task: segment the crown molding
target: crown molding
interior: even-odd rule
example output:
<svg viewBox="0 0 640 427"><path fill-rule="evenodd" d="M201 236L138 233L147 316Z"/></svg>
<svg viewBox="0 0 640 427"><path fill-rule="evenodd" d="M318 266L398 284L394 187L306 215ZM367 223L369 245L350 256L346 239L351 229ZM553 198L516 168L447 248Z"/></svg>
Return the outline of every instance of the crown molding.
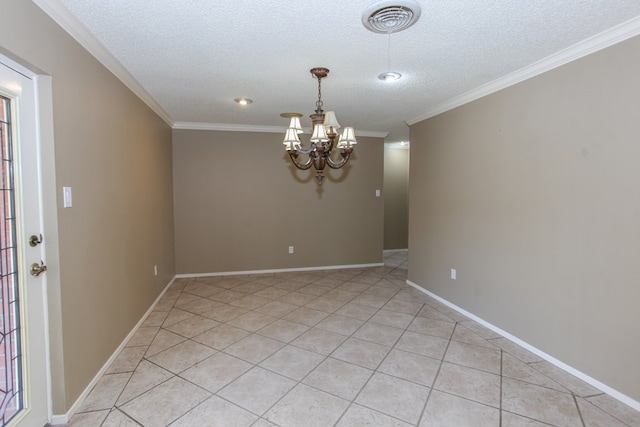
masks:
<svg viewBox="0 0 640 427"><path fill-rule="evenodd" d="M628 21L573 45L554 54L512 73L448 100L429 111L421 115L406 121L407 125L412 125L491 94L581 58L640 34L640 16Z"/></svg>
<svg viewBox="0 0 640 427"><path fill-rule="evenodd" d="M174 122L170 116L129 72L86 28L78 19L74 16L57 0L31 0L60 26L101 63L170 126L173 126Z"/></svg>
<svg viewBox="0 0 640 427"><path fill-rule="evenodd" d="M199 122L175 122L172 129L199 130L228 131L233 132L253 132L276 133L283 133L286 131L286 127L280 126L268 126L236 124L217 123Z"/></svg>
<svg viewBox="0 0 640 427"><path fill-rule="evenodd" d="M199 130L228 131L235 132L253 132L276 133L284 133L287 127L281 126L251 125L237 124L211 123L203 122L175 122L172 129ZM386 138L389 132L365 131L356 130L356 136L367 137ZM303 130L307 133L311 132L311 128L306 128Z"/></svg>
<svg viewBox="0 0 640 427"><path fill-rule="evenodd" d="M357 130L356 128L355 132L357 136L365 137L386 138L389 134L389 132L368 131L364 130Z"/></svg>

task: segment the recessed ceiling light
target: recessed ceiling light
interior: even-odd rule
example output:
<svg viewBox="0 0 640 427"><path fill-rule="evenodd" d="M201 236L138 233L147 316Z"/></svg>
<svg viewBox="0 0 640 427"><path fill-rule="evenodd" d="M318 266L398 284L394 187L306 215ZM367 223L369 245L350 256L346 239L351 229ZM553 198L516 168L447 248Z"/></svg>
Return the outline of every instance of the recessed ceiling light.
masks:
<svg viewBox="0 0 640 427"><path fill-rule="evenodd" d="M375 3L366 8L362 15L362 24L369 30L373 32L387 34L398 32L403 30L411 26L419 19L421 12L420 4L413 0L384 0Z"/></svg>
<svg viewBox="0 0 640 427"><path fill-rule="evenodd" d="M234 99L234 101L241 105L247 105L252 103L253 101L250 99L246 98L242 97L244 98L238 98Z"/></svg>
<svg viewBox="0 0 640 427"><path fill-rule="evenodd" d="M398 80L403 76L399 73L395 72L385 72L387 73L380 74L378 77L379 79L384 81L387 82L393 82Z"/></svg>

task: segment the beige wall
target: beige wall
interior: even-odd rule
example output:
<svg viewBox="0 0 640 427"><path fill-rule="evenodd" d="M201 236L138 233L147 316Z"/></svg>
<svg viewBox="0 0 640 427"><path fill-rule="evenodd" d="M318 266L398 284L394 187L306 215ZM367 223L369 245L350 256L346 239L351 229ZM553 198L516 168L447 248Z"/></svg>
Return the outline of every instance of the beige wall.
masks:
<svg viewBox="0 0 640 427"><path fill-rule="evenodd" d="M300 171L294 168L284 150L280 133L229 132L194 130L174 130L174 204L177 272L191 274L378 263L382 261L383 227L383 198L375 198L375 190L383 187L383 139L359 137L359 142L346 169L325 171L327 177L321 187L316 184L314 170ZM294 255L288 255L288 246L295 246Z"/></svg>
<svg viewBox="0 0 640 427"><path fill-rule="evenodd" d="M638 337L640 289L640 119L640 37L636 37L497 93L422 122L411 127L410 250L410 280L512 334L556 358L636 400L640 400L640 341ZM458 280L449 279L450 268L457 268Z"/></svg>
<svg viewBox="0 0 640 427"><path fill-rule="evenodd" d="M47 249L59 250L60 265L49 265L51 271L59 271L60 283L49 288L54 414L65 413L128 334L175 274L174 249L173 245L171 128L31 2L23 0L5 0L2 6L3 24L0 28L0 43L2 50L25 64L37 67L52 77L55 150L55 176L44 176L48 184L55 179L58 194L49 200L61 200L61 186L72 186L74 207L52 206L58 217L58 230L49 230L51 236L58 234L58 242L47 241ZM153 264L158 264L159 276L153 276Z"/></svg>
<svg viewBox="0 0 640 427"><path fill-rule="evenodd" d="M408 249L408 202L409 180L409 149L402 149L385 146L384 155L384 250Z"/></svg>

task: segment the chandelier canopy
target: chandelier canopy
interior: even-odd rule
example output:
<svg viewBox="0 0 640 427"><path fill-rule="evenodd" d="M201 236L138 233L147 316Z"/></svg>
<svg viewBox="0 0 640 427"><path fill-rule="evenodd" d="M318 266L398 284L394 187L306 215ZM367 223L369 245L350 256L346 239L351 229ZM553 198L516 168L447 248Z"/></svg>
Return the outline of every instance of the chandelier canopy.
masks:
<svg viewBox="0 0 640 427"><path fill-rule="evenodd" d="M299 136L303 131L300 120L301 113L282 113L281 117L290 118L290 123L285 135L283 143L293 163L298 169L305 170L313 166L316 170L316 178L319 185L323 183L324 175L323 171L326 164L333 169L342 168L348 161L356 143L354 127L345 127L342 135L338 134L339 125L334 111L324 112L321 91L321 80L328 76L329 70L325 68L314 68L309 71L318 80L318 98L316 105L315 113L310 115L313 127L309 148L303 148ZM333 160L331 156L334 149L340 149L340 160ZM300 153L307 156L306 161L299 161Z"/></svg>

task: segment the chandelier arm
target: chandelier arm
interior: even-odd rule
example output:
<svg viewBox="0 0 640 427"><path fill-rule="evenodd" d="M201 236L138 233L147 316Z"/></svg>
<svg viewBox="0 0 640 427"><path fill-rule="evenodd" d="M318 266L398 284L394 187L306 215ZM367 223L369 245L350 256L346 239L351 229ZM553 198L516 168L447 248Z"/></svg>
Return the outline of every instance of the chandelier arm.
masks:
<svg viewBox="0 0 640 427"><path fill-rule="evenodd" d="M292 162L298 169L305 170L309 169L313 164L312 156L308 157L306 162L302 163L299 163L297 159L299 156L297 151L295 150L287 150Z"/></svg>
<svg viewBox="0 0 640 427"><path fill-rule="evenodd" d="M338 169L343 167L348 161L349 160L352 149L348 149L348 150L341 151L341 153L342 159L338 162L336 162L328 156L326 159L326 163L330 168L334 169Z"/></svg>
<svg viewBox="0 0 640 427"><path fill-rule="evenodd" d="M297 152L307 155L308 155L315 151L316 149L316 145L315 143L311 143L310 147L307 149L300 147L297 148Z"/></svg>

